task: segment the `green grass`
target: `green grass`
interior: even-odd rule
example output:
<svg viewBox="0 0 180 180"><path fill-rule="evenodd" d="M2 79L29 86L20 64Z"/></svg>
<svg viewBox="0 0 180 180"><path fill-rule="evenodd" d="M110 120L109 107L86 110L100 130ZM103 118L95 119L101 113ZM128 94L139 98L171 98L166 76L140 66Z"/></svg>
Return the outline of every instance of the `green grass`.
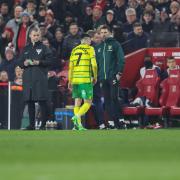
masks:
<svg viewBox="0 0 180 180"><path fill-rule="evenodd" d="M92 131L83 132L69 131L0 131L0 179L3 180L82 180L163 180L180 180L180 130L137 130L117 131L113 130L109 131Z"/></svg>

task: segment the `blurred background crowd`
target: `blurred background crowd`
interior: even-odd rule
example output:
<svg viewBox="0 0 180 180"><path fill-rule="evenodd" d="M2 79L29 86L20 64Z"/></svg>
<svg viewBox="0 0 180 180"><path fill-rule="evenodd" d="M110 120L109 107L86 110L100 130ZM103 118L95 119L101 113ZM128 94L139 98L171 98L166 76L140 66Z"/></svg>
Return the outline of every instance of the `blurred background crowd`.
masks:
<svg viewBox="0 0 180 180"><path fill-rule="evenodd" d="M16 61L29 39L28 33L31 28L35 26L39 26L42 34L42 40L44 44L50 47L54 55L54 65L49 69L57 72L61 71L66 61L68 61L72 48L80 43L81 34L84 32L89 32L93 40L97 43L101 41L98 31L98 27L105 24L109 26L115 39L122 45L125 55L139 49L147 47L179 47L180 7L179 1L167 0L35 0L0 0L0 71L6 71L9 79L11 81L15 79L15 73Z"/></svg>

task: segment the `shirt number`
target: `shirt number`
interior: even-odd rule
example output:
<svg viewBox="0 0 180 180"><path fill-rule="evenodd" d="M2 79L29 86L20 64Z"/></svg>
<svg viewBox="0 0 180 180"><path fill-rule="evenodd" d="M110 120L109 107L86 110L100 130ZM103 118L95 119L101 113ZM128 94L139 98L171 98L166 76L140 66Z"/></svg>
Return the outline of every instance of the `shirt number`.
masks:
<svg viewBox="0 0 180 180"><path fill-rule="evenodd" d="M77 56L78 54L78 59L76 65L77 67L79 64L81 59L82 53L76 53Z"/></svg>

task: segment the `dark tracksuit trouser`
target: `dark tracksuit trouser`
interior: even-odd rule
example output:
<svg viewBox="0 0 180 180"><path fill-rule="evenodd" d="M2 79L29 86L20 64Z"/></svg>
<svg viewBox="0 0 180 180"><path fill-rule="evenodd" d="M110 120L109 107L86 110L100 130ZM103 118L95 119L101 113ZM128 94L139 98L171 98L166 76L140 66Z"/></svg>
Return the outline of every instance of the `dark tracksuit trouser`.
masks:
<svg viewBox="0 0 180 180"><path fill-rule="evenodd" d="M123 118L121 107L118 99L119 95L119 84L117 81L114 85L112 81L113 80L105 80L101 81L101 87L104 98L105 104L105 109L110 117L112 122L113 120L116 128L120 127L119 120L119 119Z"/></svg>
<svg viewBox="0 0 180 180"><path fill-rule="evenodd" d="M39 107L40 105L40 111L41 113L42 125L40 126L44 127L48 118L48 112L47 101L38 101ZM27 104L28 104L29 118L30 122L30 126L35 127L35 101L28 101Z"/></svg>
<svg viewBox="0 0 180 180"><path fill-rule="evenodd" d="M104 119L104 113L103 104L101 100L102 95L101 94L100 83L98 82L94 85L93 92L93 102L94 106L93 110L95 115L95 119L98 126L102 125L100 124L105 124Z"/></svg>

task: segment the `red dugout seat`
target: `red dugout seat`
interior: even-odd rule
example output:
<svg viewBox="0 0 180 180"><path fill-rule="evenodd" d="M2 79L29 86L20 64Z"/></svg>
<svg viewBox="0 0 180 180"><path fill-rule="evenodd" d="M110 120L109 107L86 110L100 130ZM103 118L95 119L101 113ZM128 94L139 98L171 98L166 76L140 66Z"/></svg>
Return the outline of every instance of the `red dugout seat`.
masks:
<svg viewBox="0 0 180 180"><path fill-rule="evenodd" d="M141 97L144 96L148 99L154 104L157 104L158 100L159 90L159 86L160 78L158 76L157 71L153 69L148 69L150 70L146 70L146 73L143 79L141 79L136 83L137 89L138 87L138 92L137 97ZM144 112L144 107L143 107L137 106L139 107L124 107L123 110L123 114L126 115L134 115L138 116L139 120L139 125L141 125L141 117Z"/></svg>
<svg viewBox="0 0 180 180"><path fill-rule="evenodd" d="M164 126L166 127L168 126L167 121L167 117L168 115L172 116L176 115L180 115L180 107L178 107L180 104L180 70L176 69L174 70L170 70L169 75L169 77L162 82L161 85L162 90L160 100L159 98L159 103L161 107L153 108L145 108L145 114L148 115L152 116L153 115L157 115L162 116L162 120L164 120Z"/></svg>
<svg viewBox="0 0 180 180"><path fill-rule="evenodd" d="M166 106L170 108L169 115L171 116L180 115L180 70L178 69L174 70L170 70L169 81L169 94L167 100Z"/></svg>
<svg viewBox="0 0 180 180"><path fill-rule="evenodd" d="M155 115L157 116L161 116L163 121L164 121L164 126L167 127L167 114L168 110L166 106L166 103L169 91L168 80L169 79L165 79L165 80L161 82L160 86L161 90L161 95L159 99L159 103L160 107L146 107L145 110L145 115L151 116Z"/></svg>
<svg viewBox="0 0 180 180"><path fill-rule="evenodd" d="M176 58L176 65L180 66L180 57L178 58Z"/></svg>
<svg viewBox="0 0 180 180"><path fill-rule="evenodd" d="M179 90L180 84L180 70L178 69L174 69L176 70L170 70L169 75L168 81L169 87L169 92L167 100L166 106L170 107L173 106L178 106L179 104L180 88Z"/></svg>
<svg viewBox="0 0 180 180"><path fill-rule="evenodd" d="M158 104L159 92L160 79L158 75L156 70L154 69L149 69L151 70L146 70L146 72L145 76L142 81L143 91L143 96L144 96L148 99L155 105L157 105Z"/></svg>

